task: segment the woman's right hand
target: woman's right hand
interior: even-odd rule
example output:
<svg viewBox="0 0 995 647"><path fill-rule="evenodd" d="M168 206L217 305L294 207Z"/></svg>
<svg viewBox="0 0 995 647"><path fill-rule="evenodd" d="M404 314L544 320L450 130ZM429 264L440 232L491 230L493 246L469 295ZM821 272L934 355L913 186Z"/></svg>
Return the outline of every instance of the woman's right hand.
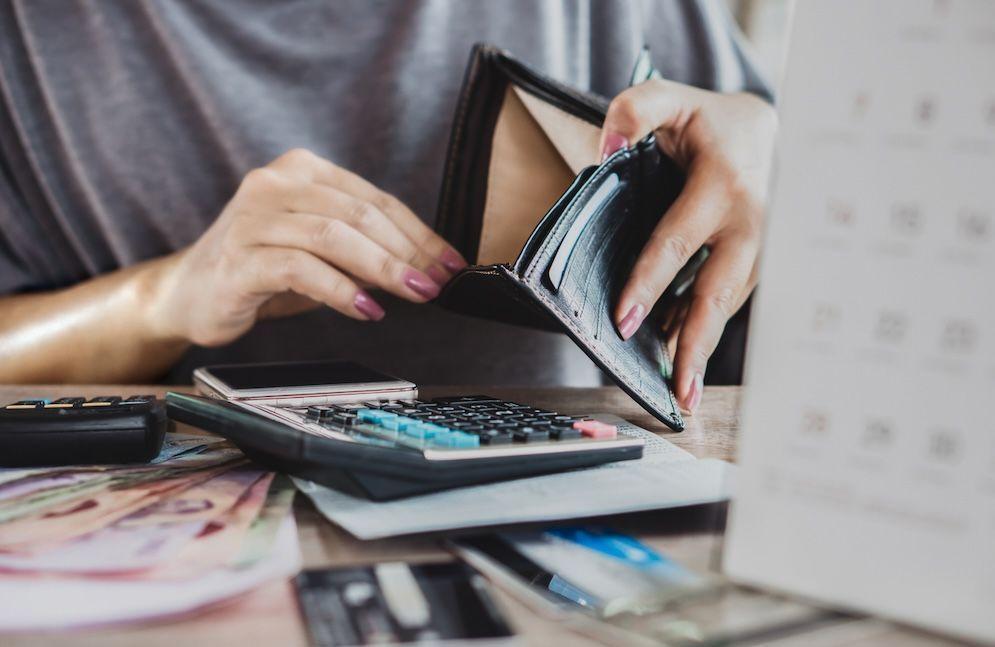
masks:
<svg viewBox="0 0 995 647"><path fill-rule="evenodd" d="M359 320L380 320L385 311L363 287L379 288L416 303L434 299L441 287L467 262L400 201L352 173L305 150L291 150L264 167L248 172L232 200L201 238L160 266L153 290L149 320L160 337L185 340L208 347L228 343L248 331L261 315L272 316L301 310L299 295Z"/></svg>

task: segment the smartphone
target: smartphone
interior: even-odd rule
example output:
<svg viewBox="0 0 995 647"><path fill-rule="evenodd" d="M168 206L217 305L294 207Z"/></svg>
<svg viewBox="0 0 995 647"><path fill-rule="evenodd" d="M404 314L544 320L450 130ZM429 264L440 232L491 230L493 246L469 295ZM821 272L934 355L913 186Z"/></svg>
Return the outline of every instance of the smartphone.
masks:
<svg viewBox="0 0 995 647"><path fill-rule="evenodd" d="M299 406L318 403L335 403L390 399L407 400L417 398L417 387L414 383L384 374L352 361L324 361L315 361L216 365L197 368L193 374L194 382L203 394L227 400L251 401L261 404Z"/></svg>

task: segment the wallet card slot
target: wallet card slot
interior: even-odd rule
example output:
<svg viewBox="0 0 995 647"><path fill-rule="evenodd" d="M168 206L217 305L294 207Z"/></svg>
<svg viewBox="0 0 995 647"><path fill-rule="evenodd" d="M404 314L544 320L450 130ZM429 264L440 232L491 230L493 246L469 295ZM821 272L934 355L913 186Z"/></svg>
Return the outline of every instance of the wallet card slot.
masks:
<svg viewBox="0 0 995 647"><path fill-rule="evenodd" d="M581 210L565 234L547 270L547 276L554 290L558 290L561 284L570 259L584 231L593 218L603 210L619 192L621 183L617 174L613 174L606 177L604 181Z"/></svg>
<svg viewBox="0 0 995 647"><path fill-rule="evenodd" d="M521 275L530 264L534 255L547 240L549 234L574 198L584 187L595 171L597 167L588 167L579 174L565 192L540 220L527 240L514 264L515 272Z"/></svg>

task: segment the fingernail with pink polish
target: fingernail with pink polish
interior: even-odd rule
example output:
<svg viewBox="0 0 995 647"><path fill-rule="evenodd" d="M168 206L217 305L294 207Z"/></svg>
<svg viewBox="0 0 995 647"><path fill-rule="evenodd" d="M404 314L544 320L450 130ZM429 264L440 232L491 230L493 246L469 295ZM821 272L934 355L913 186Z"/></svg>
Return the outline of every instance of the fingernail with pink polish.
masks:
<svg viewBox="0 0 995 647"><path fill-rule="evenodd" d="M602 150L602 157L601 161L603 162L612 154L628 146L628 139L618 133L612 132L606 133Z"/></svg>
<svg viewBox="0 0 995 647"><path fill-rule="evenodd" d="M467 261L458 253L455 250L447 249L443 253L439 259L445 268L454 273L459 271L468 266Z"/></svg>
<svg viewBox="0 0 995 647"><path fill-rule="evenodd" d="M411 289L427 299L433 299L438 295L441 287L428 276L421 272L408 268L403 275L403 282Z"/></svg>
<svg viewBox="0 0 995 647"><path fill-rule="evenodd" d="M703 374L699 371L693 378L687 396L687 407L690 412L694 413L700 404L703 392Z"/></svg>
<svg viewBox="0 0 995 647"><path fill-rule="evenodd" d="M645 307L641 304L633 305L620 323L618 329L621 336L624 340L628 340L638 329L644 318L645 314Z"/></svg>
<svg viewBox="0 0 995 647"><path fill-rule="evenodd" d="M373 321L380 321L385 315L385 310L365 291L359 290L354 299L354 304L355 308L369 319Z"/></svg>
<svg viewBox="0 0 995 647"><path fill-rule="evenodd" d="M449 275L438 266L433 265L427 268L426 273L434 282L441 286L446 284L449 280Z"/></svg>

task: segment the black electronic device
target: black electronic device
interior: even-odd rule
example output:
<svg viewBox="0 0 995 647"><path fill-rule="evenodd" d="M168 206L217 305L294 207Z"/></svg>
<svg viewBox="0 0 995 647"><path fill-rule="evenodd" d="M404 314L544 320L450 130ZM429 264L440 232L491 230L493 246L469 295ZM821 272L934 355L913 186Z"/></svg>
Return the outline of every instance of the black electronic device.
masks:
<svg viewBox="0 0 995 647"><path fill-rule="evenodd" d="M486 580L463 564L454 562L411 565L397 562L388 562L369 566L354 566L323 570L304 571L295 580L299 603L312 645L316 647L330 647L383 644L456 645L484 644L488 645L515 644L512 632L489 594Z"/></svg>
<svg viewBox="0 0 995 647"><path fill-rule="evenodd" d="M315 404L313 395L300 395L302 403L287 404L284 396L277 402L202 397L171 392L166 395L167 409L172 419L221 434L259 464L373 500L386 500L462 486L541 474L642 457L644 439L617 429L614 424L583 416L572 416L484 396L462 396L424 400L413 398Z"/></svg>
<svg viewBox="0 0 995 647"><path fill-rule="evenodd" d="M138 396L65 397L52 400L39 398L21 400L0 408L0 467L17 467L133 463L148 462L159 454L169 424L162 402L149 395Z"/></svg>

